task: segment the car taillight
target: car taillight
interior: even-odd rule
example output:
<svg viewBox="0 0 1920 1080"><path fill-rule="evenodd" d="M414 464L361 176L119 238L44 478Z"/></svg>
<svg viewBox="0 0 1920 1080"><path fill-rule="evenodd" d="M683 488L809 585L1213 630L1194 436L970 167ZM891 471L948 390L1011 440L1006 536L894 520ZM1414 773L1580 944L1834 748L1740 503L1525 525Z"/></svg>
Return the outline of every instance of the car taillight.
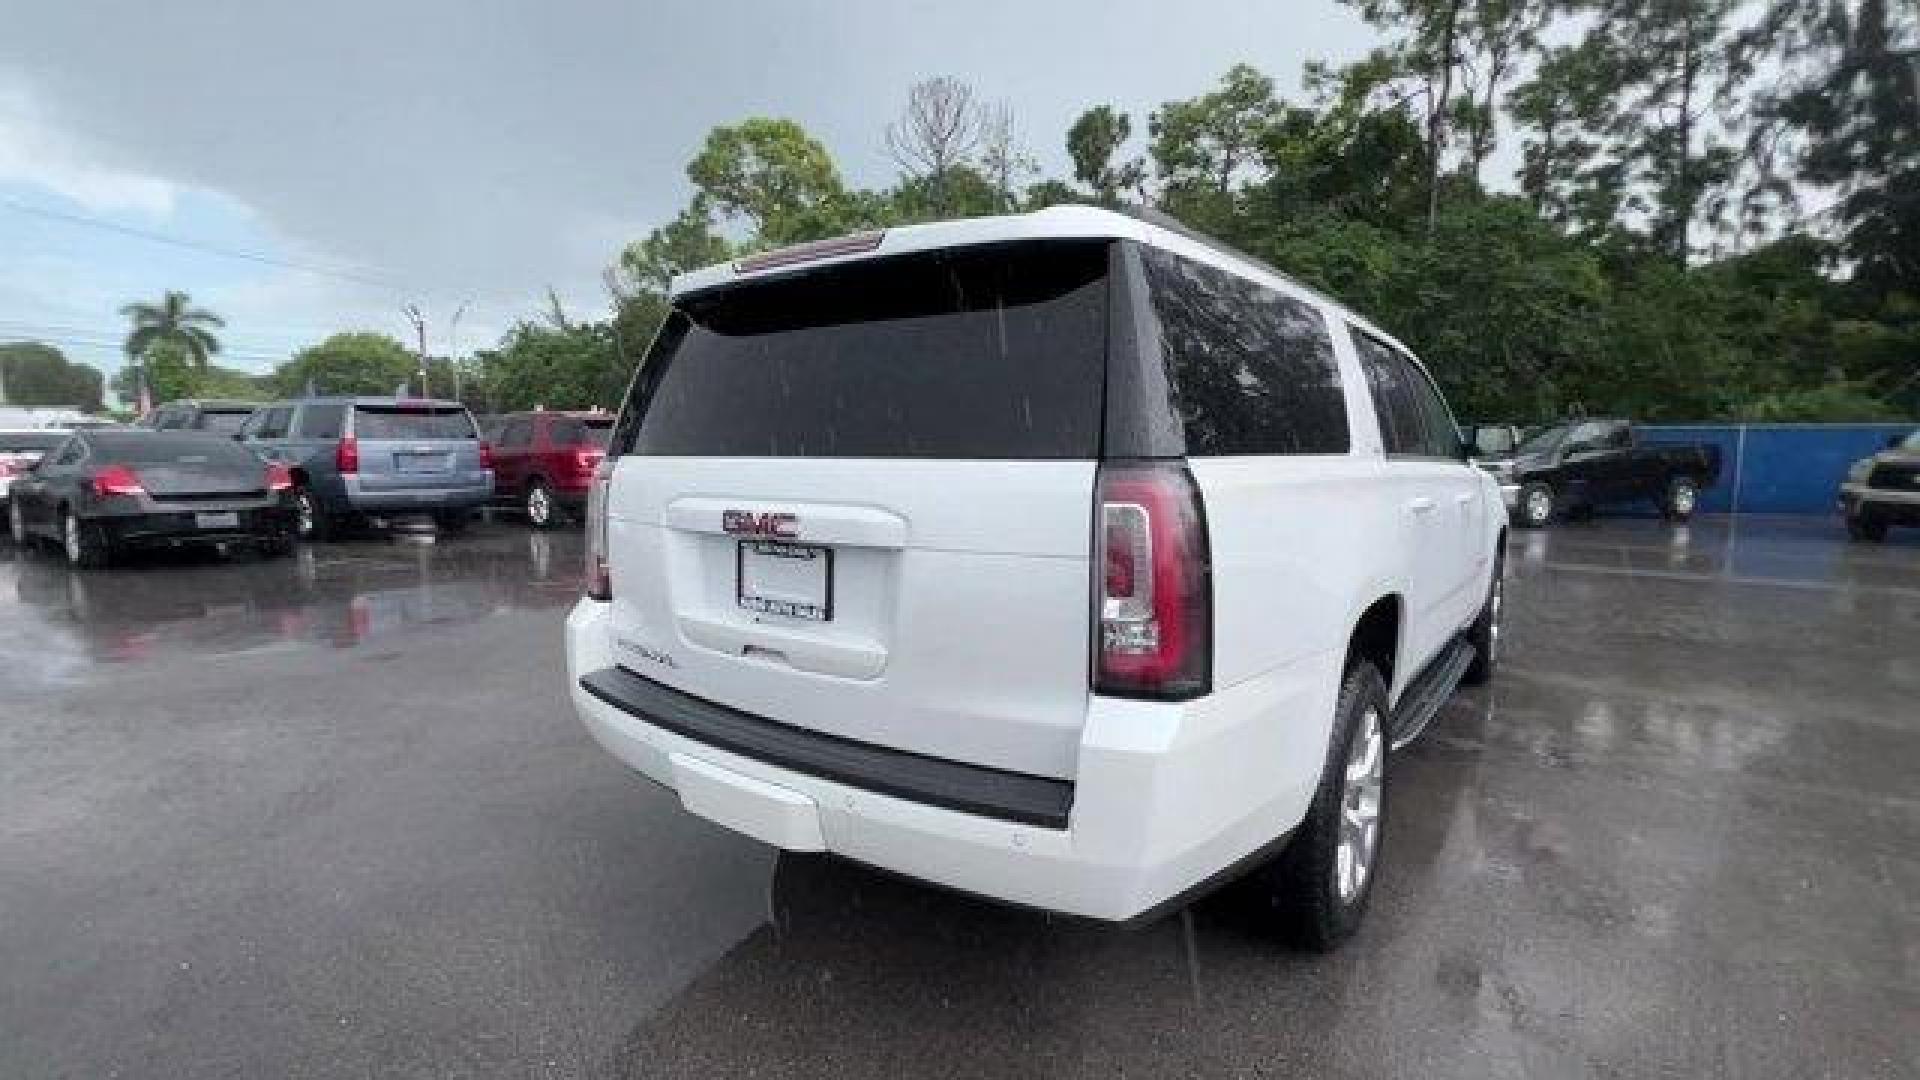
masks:
<svg viewBox="0 0 1920 1080"><path fill-rule="evenodd" d="M478 446L479 465L483 469L491 469L495 466L491 445L482 441Z"/></svg>
<svg viewBox="0 0 1920 1080"><path fill-rule="evenodd" d="M357 440L354 436L341 437L337 444L335 456L336 471L342 474L358 473L359 463Z"/></svg>
<svg viewBox="0 0 1920 1080"><path fill-rule="evenodd" d="M128 496L144 494L144 489L133 470L124 465L113 464L105 466L95 472L92 478L92 486L94 494L99 497Z"/></svg>
<svg viewBox="0 0 1920 1080"><path fill-rule="evenodd" d="M14 472L14 465L10 462L4 460L0 460L0 478L6 478L12 476Z"/></svg>
<svg viewBox="0 0 1920 1080"><path fill-rule="evenodd" d="M602 461L595 470L589 485L585 526L585 577L586 595L591 599L599 601L611 601L612 593L608 555L607 504L614 467L612 462Z"/></svg>
<svg viewBox="0 0 1920 1080"><path fill-rule="evenodd" d="M293 477L290 469L284 464L274 462L268 464L266 471L266 488L269 493L278 493L291 489L293 485Z"/></svg>
<svg viewBox="0 0 1920 1080"><path fill-rule="evenodd" d="M1103 463L1098 478L1099 578L1094 692L1108 695L1178 700L1205 695L1210 689L1212 651L1210 553L1200 494L1186 466L1179 462Z"/></svg>

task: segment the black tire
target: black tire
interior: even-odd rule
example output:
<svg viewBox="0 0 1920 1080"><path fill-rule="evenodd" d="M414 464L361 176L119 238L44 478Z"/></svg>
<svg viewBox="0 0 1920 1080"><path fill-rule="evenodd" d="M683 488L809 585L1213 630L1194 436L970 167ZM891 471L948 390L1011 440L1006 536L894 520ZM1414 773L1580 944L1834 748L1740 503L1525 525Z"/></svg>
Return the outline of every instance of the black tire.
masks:
<svg viewBox="0 0 1920 1080"><path fill-rule="evenodd" d="M7 510L8 527L6 531L9 540L17 548L23 551L30 549L33 545L33 537L26 529L22 512L18 503L9 499Z"/></svg>
<svg viewBox="0 0 1920 1080"><path fill-rule="evenodd" d="M522 506L530 526L537 529L553 529L562 522L564 515L550 486L542 479L535 479L528 485L522 500Z"/></svg>
<svg viewBox="0 0 1920 1080"><path fill-rule="evenodd" d="M472 511L463 509L439 511L433 515L437 531L456 535L465 531L472 521Z"/></svg>
<svg viewBox="0 0 1920 1080"><path fill-rule="evenodd" d="M70 566L81 569L91 569L105 566L111 560L112 550L97 529L89 526L74 515L70 508L62 507L61 512L61 543L63 555Z"/></svg>
<svg viewBox="0 0 1920 1080"><path fill-rule="evenodd" d="M1284 930L1306 949L1328 952L1352 935L1361 923L1376 880L1384 846L1391 758L1386 724L1389 713L1386 687L1374 664L1364 660L1352 663L1342 684L1321 781L1299 830L1280 857L1262 871L1275 908L1285 915ZM1339 878L1342 819L1349 754L1368 716L1378 732L1374 743L1379 768L1372 852L1355 889L1343 896Z"/></svg>
<svg viewBox="0 0 1920 1080"><path fill-rule="evenodd" d="M1479 615L1467 631L1467 641L1477 650L1474 658L1462 676L1462 683L1466 685L1483 685L1491 680L1497 668L1499 656L1499 643L1504 602L1504 553L1505 539L1503 534L1500 542L1501 548L1496 554L1489 593Z"/></svg>
<svg viewBox="0 0 1920 1080"><path fill-rule="evenodd" d="M264 558L272 559L290 556L295 551L297 544L295 536L290 533L277 533L262 539L258 545L260 555Z"/></svg>
<svg viewBox="0 0 1920 1080"><path fill-rule="evenodd" d="M1689 521L1693 515L1698 501L1698 483L1690 477L1673 477L1669 483L1661 504L1661 512L1668 520L1680 522Z"/></svg>
<svg viewBox="0 0 1920 1080"><path fill-rule="evenodd" d="M1558 500L1552 488L1546 484L1534 482L1523 485L1519 493L1515 515L1515 523L1525 528L1544 528L1550 523L1558 507Z"/></svg>
<svg viewBox="0 0 1920 1080"><path fill-rule="evenodd" d="M337 522L325 509L323 503L308 487L296 487L293 493L296 520L295 535L298 540L308 542L325 542L334 538L337 533Z"/></svg>
<svg viewBox="0 0 1920 1080"><path fill-rule="evenodd" d="M1847 512L1846 525L1849 539L1855 542L1881 543L1886 539L1888 524L1863 508Z"/></svg>

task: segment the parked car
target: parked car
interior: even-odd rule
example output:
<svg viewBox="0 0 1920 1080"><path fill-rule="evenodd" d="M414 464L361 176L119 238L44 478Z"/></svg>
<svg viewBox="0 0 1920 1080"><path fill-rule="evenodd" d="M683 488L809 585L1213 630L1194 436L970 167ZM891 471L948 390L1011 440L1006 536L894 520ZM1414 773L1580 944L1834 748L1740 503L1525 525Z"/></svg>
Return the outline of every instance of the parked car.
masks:
<svg viewBox="0 0 1920 1080"><path fill-rule="evenodd" d="M267 463L226 437L203 433L101 430L74 431L29 471L15 479L9 504L10 535L20 546L42 537L58 542L69 564L85 567L104 565L122 550L146 547L171 547L246 542L271 555L290 551L294 519L289 495L292 481L285 467Z"/></svg>
<svg viewBox="0 0 1920 1080"><path fill-rule="evenodd" d="M31 468L49 450L57 446L68 437L69 432L58 429L24 429L20 430L0 430L0 510L4 508L10 496L10 490L14 477Z"/></svg>
<svg viewBox="0 0 1920 1080"><path fill-rule="evenodd" d="M1356 928L1376 877L1393 773L1387 751L1414 738L1462 679L1487 679L1495 665L1505 515L1493 479L1470 465L1440 390L1411 353L1366 320L1254 261L1157 222L1088 208L912 226L779 251L679 277L669 318L640 370L589 498L587 595L567 621L574 706L608 751L678 793L687 810L784 849L829 852L987 897L1108 920L1140 917L1256 864L1311 945L1329 947Z"/></svg>
<svg viewBox="0 0 1920 1080"><path fill-rule="evenodd" d="M189 400L184 399L164 403L141 418L139 426L157 430L197 430L229 435L238 431L247 418L259 407L259 403L228 400Z"/></svg>
<svg viewBox="0 0 1920 1080"><path fill-rule="evenodd" d="M1716 484L1720 470L1719 448L1711 444L1658 444L1644 441L1631 423L1621 419L1588 419L1549 426L1522 441L1509 461L1489 460L1481 463L1499 480L1504 501L1516 524L1531 528L1544 527L1558 514L1585 514L1605 505L1644 500L1652 502L1668 519L1683 521L1693 516L1700 493Z"/></svg>
<svg viewBox="0 0 1920 1080"><path fill-rule="evenodd" d="M459 528L493 496L493 475L489 456L466 409L459 402L391 397L316 397L270 403L259 408L235 436L265 457L288 466L294 483L293 496L301 539L325 540L343 525L362 519L431 514L443 529Z"/></svg>
<svg viewBox="0 0 1920 1080"><path fill-rule="evenodd" d="M1920 429L1903 437L1890 438L1885 451L1852 464L1841 488L1840 499L1849 536L1852 540L1876 542L1884 540L1889 526L1920 527Z"/></svg>
<svg viewBox="0 0 1920 1080"><path fill-rule="evenodd" d="M534 411L509 414L499 419L490 442L494 465L496 498L519 505L535 528L549 528L583 512L593 473L602 460L615 417L605 412Z"/></svg>
<svg viewBox="0 0 1920 1080"><path fill-rule="evenodd" d="M1511 460L1524 435L1520 427L1513 425L1471 423L1462 425L1461 437L1468 446L1473 457L1483 465Z"/></svg>

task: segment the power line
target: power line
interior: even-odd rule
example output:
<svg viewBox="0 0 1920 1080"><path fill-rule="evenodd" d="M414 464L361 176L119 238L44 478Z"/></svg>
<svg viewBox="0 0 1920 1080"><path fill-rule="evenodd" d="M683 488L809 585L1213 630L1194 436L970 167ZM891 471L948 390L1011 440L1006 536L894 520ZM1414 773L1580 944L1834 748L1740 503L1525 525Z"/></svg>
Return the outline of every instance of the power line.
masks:
<svg viewBox="0 0 1920 1080"><path fill-rule="evenodd" d="M171 246L232 258L399 291L402 287L395 282L340 270L332 269L260 253L222 247L129 226L103 219L41 207L0 196L0 205L21 213L66 223L96 228Z"/></svg>

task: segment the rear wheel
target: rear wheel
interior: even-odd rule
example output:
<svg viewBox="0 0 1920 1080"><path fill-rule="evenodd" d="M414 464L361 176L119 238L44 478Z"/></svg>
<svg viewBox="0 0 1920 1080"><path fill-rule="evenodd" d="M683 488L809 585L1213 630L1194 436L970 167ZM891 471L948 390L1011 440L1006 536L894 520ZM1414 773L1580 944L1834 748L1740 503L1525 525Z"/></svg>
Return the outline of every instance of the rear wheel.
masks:
<svg viewBox="0 0 1920 1080"><path fill-rule="evenodd" d="M1550 523L1555 510L1556 501L1552 488L1540 483L1529 483L1522 488L1518 500L1518 520L1522 526L1530 528L1541 528Z"/></svg>
<svg viewBox="0 0 1920 1080"><path fill-rule="evenodd" d="M9 500L8 519L9 526L8 533L13 544L17 547L24 549L30 546L30 537L27 531L21 506L17 499Z"/></svg>
<svg viewBox="0 0 1920 1080"><path fill-rule="evenodd" d="M1850 539L1856 542L1867 542L1878 543L1884 541L1888 530L1887 522L1879 519L1864 507L1859 507L1848 512L1846 516L1847 531Z"/></svg>
<svg viewBox="0 0 1920 1080"><path fill-rule="evenodd" d="M552 491L544 480L535 480L529 485L523 500L528 523L535 528L546 529L554 527L559 521L559 510Z"/></svg>
<svg viewBox="0 0 1920 1080"><path fill-rule="evenodd" d="M1288 915L1288 927L1304 946L1317 951L1328 951L1353 934L1363 917L1376 875L1385 820L1388 747L1385 729L1388 710L1385 683L1371 662L1359 661L1349 669L1341 689L1323 775L1302 826L1280 858L1265 871L1277 905Z"/></svg>
<svg viewBox="0 0 1920 1080"><path fill-rule="evenodd" d="M1504 537L1501 551L1496 554L1489 595L1478 617L1467 632L1468 641L1476 650L1476 655L1461 678L1466 685L1482 685L1491 680L1497 665L1504 603Z"/></svg>
<svg viewBox="0 0 1920 1080"><path fill-rule="evenodd" d="M304 541L320 542L330 539L334 531L332 520L311 490L305 487L298 487L293 492L297 538Z"/></svg>
<svg viewBox="0 0 1920 1080"><path fill-rule="evenodd" d="M1663 514L1670 520L1687 522L1693 514L1697 503L1698 491L1696 482L1686 477L1677 477L1670 481L1662 507Z"/></svg>
<svg viewBox="0 0 1920 1080"><path fill-rule="evenodd" d="M111 554L110 549L96 529L89 527L68 508L62 510L61 525L62 546L68 565L80 568L93 568L105 565Z"/></svg>

